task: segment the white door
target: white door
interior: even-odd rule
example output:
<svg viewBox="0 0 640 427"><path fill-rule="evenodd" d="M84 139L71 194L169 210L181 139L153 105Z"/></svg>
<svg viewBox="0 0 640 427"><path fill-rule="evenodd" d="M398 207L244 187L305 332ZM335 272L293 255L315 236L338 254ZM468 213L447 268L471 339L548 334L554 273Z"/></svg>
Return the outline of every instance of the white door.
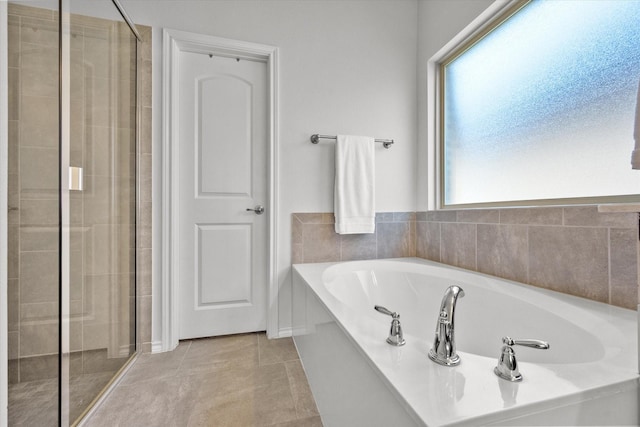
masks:
<svg viewBox="0 0 640 427"><path fill-rule="evenodd" d="M268 117L267 66L265 62L181 51L178 63L179 83L179 177L178 240L179 244L178 281L180 339L246 332L266 329L268 269L268 211L261 214L248 209L267 205Z"/></svg>

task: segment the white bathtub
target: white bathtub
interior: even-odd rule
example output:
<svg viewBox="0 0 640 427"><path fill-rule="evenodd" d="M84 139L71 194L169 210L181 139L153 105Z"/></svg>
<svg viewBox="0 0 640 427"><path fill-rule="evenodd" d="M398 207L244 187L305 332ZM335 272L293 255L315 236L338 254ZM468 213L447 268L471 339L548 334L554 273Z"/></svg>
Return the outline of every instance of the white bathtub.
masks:
<svg viewBox="0 0 640 427"><path fill-rule="evenodd" d="M416 258L402 259L295 265L293 271L294 290L293 311L294 338L325 426L482 425L639 425L638 386L637 313L633 311L549 291ZM462 363L454 368L434 364L427 356L433 340L439 306L445 289L453 283L463 288L466 296L458 300L455 317L455 340ZM523 382L512 383L499 378L493 373L502 345L502 336L518 339L540 339L551 343L548 351L514 346ZM407 345L393 348L385 342L391 319L373 310L376 303L399 313Z"/></svg>

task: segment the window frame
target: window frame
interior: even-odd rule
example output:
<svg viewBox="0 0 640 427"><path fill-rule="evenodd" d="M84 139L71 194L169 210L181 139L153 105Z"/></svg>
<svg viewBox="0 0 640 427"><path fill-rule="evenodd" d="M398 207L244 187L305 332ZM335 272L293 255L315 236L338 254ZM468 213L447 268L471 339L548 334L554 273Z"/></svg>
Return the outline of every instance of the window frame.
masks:
<svg viewBox="0 0 640 427"><path fill-rule="evenodd" d="M446 84L444 76L444 68L468 50L476 43L531 2L533 0L499 0L495 2L428 60L427 69L427 116L428 132L427 136L428 150L427 149L429 171L428 176L428 210L446 210L488 208L500 208L521 207L579 205L636 203L640 202L640 194L549 199L509 200L504 201L461 204L446 204L444 198L445 173L444 166L444 93ZM633 148L630 144L629 155Z"/></svg>

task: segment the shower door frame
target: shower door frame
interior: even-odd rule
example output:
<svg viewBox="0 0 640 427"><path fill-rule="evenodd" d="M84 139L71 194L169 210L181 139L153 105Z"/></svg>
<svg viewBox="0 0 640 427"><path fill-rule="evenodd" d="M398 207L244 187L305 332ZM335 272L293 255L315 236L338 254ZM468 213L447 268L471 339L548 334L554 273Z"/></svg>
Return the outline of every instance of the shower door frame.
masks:
<svg viewBox="0 0 640 427"><path fill-rule="evenodd" d="M0 272L5 272L0 275L0 425L8 425L8 345L7 280L8 238L7 234L8 230L8 119L8 25L4 25L5 31L0 31L0 129L5 130L0 132ZM7 13L8 3L0 0L0 22L7 23Z"/></svg>

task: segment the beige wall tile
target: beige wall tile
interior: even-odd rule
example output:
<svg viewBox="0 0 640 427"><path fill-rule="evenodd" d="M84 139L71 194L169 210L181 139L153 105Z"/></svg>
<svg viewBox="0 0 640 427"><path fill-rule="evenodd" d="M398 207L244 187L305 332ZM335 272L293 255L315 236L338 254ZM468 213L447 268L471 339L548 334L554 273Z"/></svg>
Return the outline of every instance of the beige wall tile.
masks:
<svg viewBox="0 0 640 427"><path fill-rule="evenodd" d="M378 235L377 244L377 254L378 258L390 258L415 256L415 222L380 222L376 224L376 234Z"/></svg>
<svg viewBox="0 0 640 427"><path fill-rule="evenodd" d="M85 95L85 89L84 84L85 80L84 51L82 50L83 38L81 31L72 27L72 31L70 55L70 89L71 103L83 106L82 100Z"/></svg>
<svg viewBox="0 0 640 427"><path fill-rule="evenodd" d="M596 204L591 206L575 206L563 208L564 214L564 225L569 226L594 226L609 227L632 228L637 228L638 224L638 213L598 213Z"/></svg>
<svg viewBox="0 0 640 427"><path fill-rule="evenodd" d="M303 244L303 224L300 220L296 214L292 214L291 220L292 232L292 244Z"/></svg>
<svg viewBox="0 0 640 427"><path fill-rule="evenodd" d="M22 226L57 226L59 221L58 210L58 201L54 199L47 199L43 200L22 200L21 203L20 218Z"/></svg>
<svg viewBox="0 0 640 427"><path fill-rule="evenodd" d="M48 355L57 354L58 350L58 321L52 321L47 323L40 322L27 324L23 323L20 326L20 358L39 355ZM24 381L25 369L25 365L21 363L21 380ZM43 378L44 374L34 375L34 378ZM57 361L57 355L55 356Z"/></svg>
<svg viewBox="0 0 640 427"><path fill-rule="evenodd" d="M57 99L58 95L59 71L59 57L57 49L37 44L21 43L21 67L20 71L21 83L21 92L22 96L52 97Z"/></svg>
<svg viewBox="0 0 640 427"><path fill-rule="evenodd" d="M637 310L638 278L638 258L637 253L638 235L636 229L623 229L611 228L610 233L610 294L611 298L610 303L622 307Z"/></svg>
<svg viewBox="0 0 640 427"><path fill-rule="evenodd" d="M106 176L98 175L85 176L84 183L85 187L83 192L84 200L83 223L85 226L98 224L102 225L114 222L111 216L111 206L113 186L111 178Z"/></svg>
<svg viewBox="0 0 640 427"><path fill-rule="evenodd" d="M85 169L84 172L85 176L111 176L111 155L110 144L112 131L111 128L104 126L87 126L85 129L85 157L83 165Z"/></svg>
<svg viewBox="0 0 640 427"><path fill-rule="evenodd" d="M152 72L151 74L152 62L149 60L138 61L139 67L140 77L139 81L140 105L143 107L152 107L152 87L151 82Z"/></svg>
<svg viewBox="0 0 640 427"><path fill-rule="evenodd" d="M456 222L457 218L457 211L450 210L452 211L427 211L427 221L450 222Z"/></svg>
<svg viewBox="0 0 640 427"><path fill-rule="evenodd" d="M33 7L24 5L18 3L14 3L10 2L8 5L8 13L25 17L29 17L42 19L50 21L54 20L54 10L50 9Z"/></svg>
<svg viewBox="0 0 640 427"><path fill-rule="evenodd" d="M84 61L92 76L98 78L116 78L110 74L111 69L110 56L104 53L110 52L110 33L109 29L86 28L84 35Z"/></svg>
<svg viewBox="0 0 640 427"><path fill-rule="evenodd" d="M370 234L349 234L340 236L341 252L341 261L356 260L373 259L377 258L377 233Z"/></svg>
<svg viewBox="0 0 640 427"><path fill-rule="evenodd" d="M110 101L113 95L114 88L111 79L99 77L94 74L96 72L95 68L87 68L85 70L85 89L90 95L85 97L84 108L85 114L86 126L101 126L106 127L110 126L112 115L116 113L111 111L111 106Z"/></svg>
<svg viewBox="0 0 640 427"><path fill-rule="evenodd" d="M393 212L393 221L398 222L402 222L415 221L416 219L416 213L414 212Z"/></svg>
<svg viewBox="0 0 640 427"><path fill-rule="evenodd" d="M9 225L7 228L7 248L8 252L7 265L7 279L19 279L20 277L20 230L18 225Z"/></svg>
<svg viewBox="0 0 640 427"><path fill-rule="evenodd" d="M328 224L333 223L333 219L329 217L329 214L323 213L293 213L301 223L306 224Z"/></svg>
<svg viewBox="0 0 640 427"><path fill-rule="evenodd" d="M547 225L562 225L563 215L563 209L560 207L543 207L539 208L520 208L500 209L500 223L507 224Z"/></svg>
<svg viewBox="0 0 640 427"><path fill-rule="evenodd" d="M22 252L35 251L58 251L59 235L59 230L57 226L22 226L20 229L20 249Z"/></svg>
<svg viewBox="0 0 640 427"><path fill-rule="evenodd" d="M509 279L526 283L528 279L528 232L526 226L514 225L500 225L478 224L477 233L477 271Z"/></svg>
<svg viewBox="0 0 640 427"><path fill-rule="evenodd" d="M422 258L427 259L427 221L417 221L416 224L416 256Z"/></svg>
<svg viewBox="0 0 640 427"><path fill-rule="evenodd" d="M83 343L83 349L85 352L89 350L105 349L108 347L109 343L108 339L110 331L111 323L85 322L82 329ZM85 365L85 372L87 372L87 368ZM91 371L96 373L96 370Z"/></svg>
<svg viewBox="0 0 640 427"><path fill-rule="evenodd" d="M140 180L139 184L140 192L140 202L152 202L152 158L150 154L144 154L140 156L140 163L139 161L140 168Z"/></svg>
<svg viewBox="0 0 640 427"><path fill-rule="evenodd" d="M54 302L58 301L58 256L57 252L21 252L20 273L20 300L22 304L44 302Z"/></svg>
<svg viewBox="0 0 640 427"><path fill-rule="evenodd" d="M8 175L8 192L7 199L9 211L8 214L8 224L20 224L20 218L21 214L20 209L21 205L20 200L20 182L19 175L15 174L10 174L12 175Z"/></svg>
<svg viewBox="0 0 640 427"><path fill-rule="evenodd" d="M441 224L436 222L426 222L426 257L427 259L439 262L441 261Z"/></svg>
<svg viewBox="0 0 640 427"><path fill-rule="evenodd" d="M19 68L20 64L20 17L16 15L8 14L8 26L7 30L8 38L8 66L10 67Z"/></svg>
<svg viewBox="0 0 640 427"><path fill-rule="evenodd" d="M20 308L21 320L23 322L45 321L50 322L58 322L58 301L51 301L53 302L29 303L23 303Z"/></svg>
<svg viewBox="0 0 640 427"><path fill-rule="evenodd" d="M20 296L19 279L8 279L7 284L7 308L8 332L19 332L20 308ZM12 347L8 346L11 352Z"/></svg>
<svg viewBox="0 0 640 427"><path fill-rule="evenodd" d="M149 296L145 296L139 297L138 325L139 325L140 342L143 343L151 342L151 326L152 304L152 298L149 294Z"/></svg>
<svg viewBox="0 0 640 427"><path fill-rule="evenodd" d="M40 198L44 197L53 198L57 197L57 192L59 184L59 172L58 165L59 153L58 149L27 147L22 146L20 150L20 174L21 196L23 199L27 197L32 198Z"/></svg>
<svg viewBox="0 0 640 427"><path fill-rule="evenodd" d="M10 331L8 334L8 357L9 361L19 358L19 331Z"/></svg>
<svg viewBox="0 0 640 427"><path fill-rule="evenodd" d="M139 272L138 270L139 279L146 276L150 276L151 272L142 270L143 266L147 266L151 265L152 249L138 249L138 263L140 267ZM152 295L152 286L151 280L138 280L138 287L139 285L138 294L140 296L148 296Z"/></svg>
<svg viewBox="0 0 640 427"><path fill-rule="evenodd" d="M85 237L84 270L86 275L108 275L113 273L113 263L112 254L109 249L113 236L112 231L112 227L108 225L94 225L89 227Z"/></svg>
<svg viewBox="0 0 640 427"><path fill-rule="evenodd" d="M27 44L37 44L47 46L53 49L57 50L58 46L58 23L53 20L43 19L39 19L23 17L21 20L21 45Z"/></svg>
<svg viewBox="0 0 640 427"><path fill-rule="evenodd" d="M8 175L14 175L19 174L19 151L20 143L19 139L20 135L19 130L19 121L13 120L8 122Z"/></svg>
<svg viewBox="0 0 640 427"><path fill-rule="evenodd" d="M500 211L496 209L477 209L475 210L464 210L458 211L457 216L457 222L476 223L498 223Z"/></svg>
<svg viewBox="0 0 640 427"><path fill-rule="evenodd" d="M335 233L335 228L333 224L324 224L304 223L303 228L304 261L305 262L327 262L340 260L340 236Z"/></svg>
<svg viewBox="0 0 640 427"><path fill-rule="evenodd" d="M20 121L20 133L21 137L20 141L22 147L44 147L57 149L58 145L58 101L57 97L34 96L22 96L20 103Z"/></svg>
<svg viewBox="0 0 640 427"><path fill-rule="evenodd" d="M8 88L7 97L8 116L8 120L20 120L21 107L20 96L20 74L18 68L8 68L8 82L7 80Z"/></svg>
<svg viewBox="0 0 640 427"><path fill-rule="evenodd" d="M377 212L375 216L375 219L376 223L383 222L393 222L394 220L394 213L392 212Z"/></svg>
<svg viewBox="0 0 640 427"><path fill-rule="evenodd" d="M304 262L303 244L301 243L297 243L299 244L292 244L291 255L291 263L294 264L299 264Z"/></svg>
<svg viewBox="0 0 640 427"><path fill-rule="evenodd" d="M529 255L530 283L539 286L603 302L608 302L608 234L606 228L562 227L530 226L529 231Z"/></svg>
<svg viewBox="0 0 640 427"><path fill-rule="evenodd" d="M20 382L20 359L16 358L17 359L8 359L8 384L15 384Z"/></svg>
<svg viewBox="0 0 640 427"><path fill-rule="evenodd" d="M476 225L463 223L441 223L441 262L463 268L476 269Z"/></svg>

